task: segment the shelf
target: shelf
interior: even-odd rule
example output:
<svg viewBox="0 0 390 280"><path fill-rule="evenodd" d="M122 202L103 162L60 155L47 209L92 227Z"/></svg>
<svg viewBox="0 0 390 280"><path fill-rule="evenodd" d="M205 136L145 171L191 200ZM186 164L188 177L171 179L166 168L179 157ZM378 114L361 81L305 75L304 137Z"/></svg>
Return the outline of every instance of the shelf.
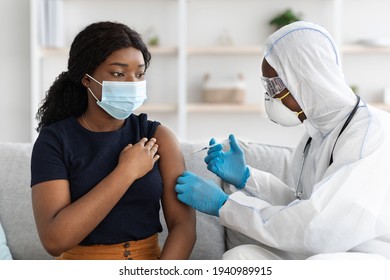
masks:
<svg viewBox="0 0 390 280"><path fill-rule="evenodd" d="M262 55L263 51L261 46L212 46L208 47L190 47L187 51L189 55L244 55L246 54L251 55ZM40 48L40 56L45 57L64 56L69 54L69 48ZM177 47L147 47L152 55L177 55L178 51Z"/></svg>
<svg viewBox="0 0 390 280"><path fill-rule="evenodd" d="M390 104L387 104L379 102L374 102L372 103L367 103L370 105L376 108L386 111L390 112Z"/></svg>
<svg viewBox="0 0 390 280"><path fill-rule="evenodd" d="M258 104L239 104L221 103L223 104L215 103L191 103L187 105L187 112L190 113L259 113L263 112L262 105ZM140 112L151 113L177 113L177 104L145 104L135 113L142 113Z"/></svg>
<svg viewBox="0 0 390 280"><path fill-rule="evenodd" d="M241 104L219 103L189 103L187 106L187 112L190 113L260 113L264 112L263 105L259 104ZM144 104L137 112L154 113L177 113L177 104ZM390 104L386 104L379 102L373 102L368 104L374 107L380 109L390 112Z"/></svg>
<svg viewBox="0 0 390 280"><path fill-rule="evenodd" d="M259 104L223 104L203 103L191 103L187 105L187 111L190 113L224 113L222 112L229 113L259 113L263 112L262 106Z"/></svg>
<svg viewBox="0 0 390 280"><path fill-rule="evenodd" d="M55 57L68 56L70 49L65 47L63 48L40 48L40 53L39 53L41 57ZM176 55L177 53L177 48L175 47L148 47L149 52L153 55Z"/></svg>
<svg viewBox="0 0 390 280"><path fill-rule="evenodd" d="M263 50L261 46L210 46L208 47L191 47L187 49L188 55L263 55ZM343 54L390 54L390 47L380 47L368 46L356 44L351 44L349 45L345 45L342 49ZM69 48L40 48L40 55L43 57L47 57L64 56L69 54ZM177 47L147 47L152 55L177 55L178 51Z"/></svg>
<svg viewBox="0 0 390 280"><path fill-rule="evenodd" d="M262 55L263 51L261 46L211 46L207 47L191 47L187 50L189 55L247 55Z"/></svg>
<svg viewBox="0 0 390 280"><path fill-rule="evenodd" d="M198 47L192 47L188 48L188 54L191 55L263 55L263 47L259 45L255 45L251 46L220 46ZM390 46L387 47L383 46L370 46L359 44L349 44L342 47L342 52L345 54L390 54Z"/></svg>
<svg viewBox="0 0 390 280"><path fill-rule="evenodd" d="M342 49L343 53L346 54L390 54L390 46L388 47L374 46L370 46L359 44L351 44L349 45L345 45Z"/></svg>
<svg viewBox="0 0 390 280"><path fill-rule="evenodd" d="M136 113L146 112L144 113L176 113L177 111L177 105L175 104L148 104L146 102L138 111L137 109Z"/></svg>
<svg viewBox="0 0 390 280"><path fill-rule="evenodd" d="M39 55L42 57L57 57L68 56L69 54L69 48L40 48L39 51Z"/></svg>
<svg viewBox="0 0 390 280"><path fill-rule="evenodd" d="M153 47L149 46L148 48L149 52L153 55L175 55L179 52L178 51L177 47Z"/></svg>

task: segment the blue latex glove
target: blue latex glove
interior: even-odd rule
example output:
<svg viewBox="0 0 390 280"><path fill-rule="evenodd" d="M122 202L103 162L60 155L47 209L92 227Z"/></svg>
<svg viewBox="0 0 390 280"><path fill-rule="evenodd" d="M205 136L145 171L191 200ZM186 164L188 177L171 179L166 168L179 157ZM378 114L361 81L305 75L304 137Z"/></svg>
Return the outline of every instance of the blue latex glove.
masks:
<svg viewBox="0 0 390 280"><path fill-rule="evenodd" d="M225 181L233 185L237 188L240 189L244 188L246 182L250 175L249 169L246 164L243 151L236 140L233 134L229 135L230 145L230 150L226 152L222 151L223 146L220 144L213 147L208 150L208 154L205 158L205 162L207 163L207 169L212 172ZM209 143L211 145L215 144L214 138L212 138Z"/></svg>
<svg viewBox="0 0 390 280"><path fill-rule="evenodd" d="M190 172L185 171L182 175L178 177L177 182L175 189L178 194L177 196L179 200L197 210L210 215L219 216L219 210L226 201L228 199L228 195L222 191L222 190L217 184L210 180L206 180Z"/></svg>

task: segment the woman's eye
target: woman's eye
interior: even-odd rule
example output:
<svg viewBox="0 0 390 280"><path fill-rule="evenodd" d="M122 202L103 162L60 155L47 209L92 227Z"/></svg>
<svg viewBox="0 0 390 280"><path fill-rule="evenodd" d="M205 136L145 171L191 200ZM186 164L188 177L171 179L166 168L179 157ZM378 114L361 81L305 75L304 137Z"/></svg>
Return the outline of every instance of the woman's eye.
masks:
<svg viewBox="0 0 390 280"><path fill-rule="evenodd" d="M122 77L125 75L123 73L119 72L113 72L112 75L116 77Z"/></svg>
<svg viewBox="0 0 390 280"><path fill-rule="evenodd" d="M139 79L144 77L145 76L145 72L144 72L137 74L136 77L139 78Z"/></svg>

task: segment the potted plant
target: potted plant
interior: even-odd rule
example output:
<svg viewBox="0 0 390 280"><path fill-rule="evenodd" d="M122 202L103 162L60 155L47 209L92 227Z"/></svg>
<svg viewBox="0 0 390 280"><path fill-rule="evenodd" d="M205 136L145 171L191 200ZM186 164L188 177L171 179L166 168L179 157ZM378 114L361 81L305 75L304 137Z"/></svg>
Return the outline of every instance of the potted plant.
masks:
<svg viewBox="0 0 390 280"><path fill-rule="evenodd" d="M293 22L301 20L300 16L299 16L292 11L292 9L288 8L283 12L277 15L272 19L270 20L269 24L272 25L273 25L278 29L284 26Z"/></svg>

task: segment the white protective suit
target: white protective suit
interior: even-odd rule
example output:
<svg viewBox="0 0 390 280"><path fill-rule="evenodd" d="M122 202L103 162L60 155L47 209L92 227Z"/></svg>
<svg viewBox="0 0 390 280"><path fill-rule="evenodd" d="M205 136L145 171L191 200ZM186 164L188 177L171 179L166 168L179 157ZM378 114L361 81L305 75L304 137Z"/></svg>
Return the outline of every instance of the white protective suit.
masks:
<svg viewBox="0 0 390 280"><path fill-rule="evenodd" d="M356 104L357 98L345 81L340 64L340 58L333 40L325 29L317 25L302 21L288 25L271 35L266 41L264 57L275 70L304 112L307 118L304 122L306 133L294 153L291 164L291 174L295 183L288 185L269 173L250 168L250 177L243 191L238 191L232 194L219 212L221 224L244 234L266 245L262 248L251 246L237 247L226 253L225 259L254 258L279 259L333 258L378 257L390 258L390 114L373 108L360 101L358 110L342 134L338 139L340 130ZM312 139L302 171L303 196L301 200L296 199L296 190L303 157L303 150L309 136ZM333 163L329 165L331 155L334 144ZM342 252L360 252L357 254L336 254Z"/></svg>

